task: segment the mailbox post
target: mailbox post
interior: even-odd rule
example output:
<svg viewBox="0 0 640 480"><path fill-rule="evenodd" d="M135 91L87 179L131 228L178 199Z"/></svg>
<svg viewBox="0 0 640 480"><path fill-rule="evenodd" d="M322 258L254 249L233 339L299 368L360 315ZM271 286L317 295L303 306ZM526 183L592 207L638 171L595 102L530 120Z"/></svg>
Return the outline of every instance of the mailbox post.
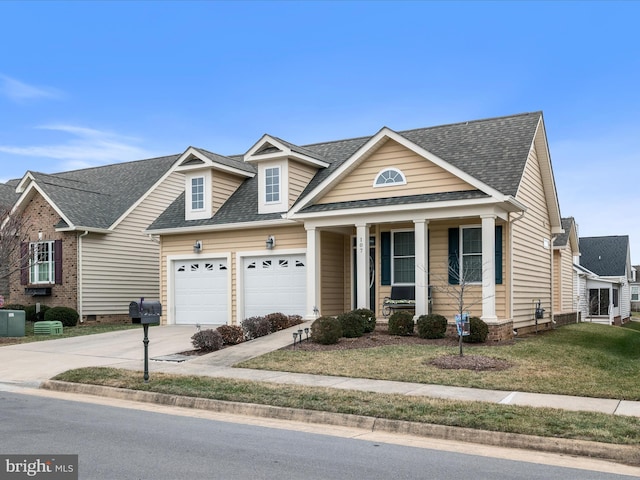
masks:
<svg viewBox="0 0 640 480"><path fill-rule="evenodd" d="M162 311L162 307L159 301L144 301L144 298L141 298L139 303L134 301L129 304L129 315L132 320L132 323L139 323L143 325L144 336L143 340L144 348L144 382L148 383L149 379L148 360L148 346L149 342L148 335L148 331L149 325L155 324L159 324Z"/></svg>

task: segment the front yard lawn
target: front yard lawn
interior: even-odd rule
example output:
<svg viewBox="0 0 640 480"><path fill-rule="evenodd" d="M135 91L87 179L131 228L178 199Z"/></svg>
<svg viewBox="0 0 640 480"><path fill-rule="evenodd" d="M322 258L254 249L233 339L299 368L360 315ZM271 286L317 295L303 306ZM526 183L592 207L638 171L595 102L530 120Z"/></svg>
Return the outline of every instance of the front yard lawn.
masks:
<svg viewBox="0 0 640 480"><path fill-rule="evenodd" d="M103 333L120 330L135 328L141 328L140 324L79 324L74 327L63 327L63 334L59 335L34 335L33 322L26 322L25 329L25 337L0 337L0 347L4 345L18 344L25 343L71 337Z"/></svg>
<svg viewBox="0 0 640 480"><path fill-rule="evenodd" d="M240 367L269 370L446 385L513 391L531 392L633 400L640 400L640 331L630 328L623 328L581 322L516 340L513 344L498 346L465 346L465 354L480 355L504 360L512 364L512 368L497 371L445 370L429 364L435 357L457 354L457 348L424 345L416 346L389 346L361 349L312 352L300 350L283 349L236 365Z"/></svg>

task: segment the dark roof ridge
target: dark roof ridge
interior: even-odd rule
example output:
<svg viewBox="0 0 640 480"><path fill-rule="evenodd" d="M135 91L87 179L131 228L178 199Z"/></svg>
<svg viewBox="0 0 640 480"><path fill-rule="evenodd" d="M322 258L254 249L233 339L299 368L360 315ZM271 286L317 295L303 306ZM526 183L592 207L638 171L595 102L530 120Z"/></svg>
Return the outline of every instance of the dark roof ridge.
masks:
<svg viewBox="0 0 640 480"><path fill-rule="evenodd" d="M134 160L128 161L111 163L103 165L97 165L99 166L81 168L73 170L67 170L49 174L43 174L46 175L50 175L54 176L73 173L112 167L121 165L125 165L140 162L164 159L171 157L178 157L182 154L178 153L179 154L162 155L154 157ZM40 171L35 173L41 173Z"/></svg>
<svg viewBox="0 0 640 480"><path fill-rule="evenodd" d="M543 111L532 111L509 115L505 115L480 119L449 123L450 124L435 125L427 127L421 127L404 130L394 130L390 127L386 126L381 127L378 131L382 130L384 128L388 128L400 134L402 134L431 129L461 125L484 122L530 115L542 115ZM355 137L340 139L322 142L318 142L307 144L299 145L297 146L306 147L351 141L366 139L370 138L374 135L364 135Z"/></svg>

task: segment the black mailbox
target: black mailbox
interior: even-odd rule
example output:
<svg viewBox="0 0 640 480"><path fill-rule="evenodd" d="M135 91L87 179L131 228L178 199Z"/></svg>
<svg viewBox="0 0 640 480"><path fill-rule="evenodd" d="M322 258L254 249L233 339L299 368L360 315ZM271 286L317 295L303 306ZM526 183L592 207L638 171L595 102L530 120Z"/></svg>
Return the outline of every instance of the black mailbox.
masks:
<svg viewBox="0 0 640 480"><path fill-rule="evenodd" d="M132 320L132 323L151 324L159 324L162 311L161 303L158 301L147 301L141 298L140 302L131 302L129 305L129 315Z"/></svg>

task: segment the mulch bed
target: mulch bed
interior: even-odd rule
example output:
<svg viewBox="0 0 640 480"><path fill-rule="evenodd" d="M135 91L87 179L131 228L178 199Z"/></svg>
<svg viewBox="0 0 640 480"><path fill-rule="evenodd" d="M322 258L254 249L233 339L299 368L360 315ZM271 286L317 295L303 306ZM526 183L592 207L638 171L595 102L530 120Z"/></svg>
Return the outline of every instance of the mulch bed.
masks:
<svg viewBox="0 0 640 480"><path fill-rule="evenodd" d="M371 348L385 346L408 346L412 345L439 346L457 348L459 344L457 338L449 337L441 339L423 339L416 335L404 336L390 335L386 325L378 325L374 332L368 333L358 338L341 338L337 344L327 345L319 344L306 339L307 335L303 334L303 341L293 345L293 337L290 345L283 347L283 350L294 350L315 352ZM457 354L445 355L435 358L427 363L438 368L447 369L464 369L476 371L501 370L509 369L512 365L507 361L485 356L465 353L462 357ZM201 350L191 350L179 353L183 355L190 355L197 356L209 353ZM491 344L478 344L464 343L464 351L472 350L476 347L487 346ZM223 348L228 348L227 344Z"/></svg>
<svg viewBox="0 0 640 480"><path fill-rule="evenodd" d="M450 337L439 339L422 339L416 335L404 336L390 335L386 325L378 325L374 332L368 333L358 338L341 338L337 344L329 345L323 345L305 340L301 341L283 348L287 350L316 351L331 351L370 348L384 346L407 346L411 345L440 346L457 348L459 344L458 338ZM507 361L490 357L465 353L463 356L456 354L440 356L427 363L433 366L444 369L464 369L476 371L504 370L513 366ZM490 344L478 344L464 343L463 352L481 346L490 346Z"/></svg>

